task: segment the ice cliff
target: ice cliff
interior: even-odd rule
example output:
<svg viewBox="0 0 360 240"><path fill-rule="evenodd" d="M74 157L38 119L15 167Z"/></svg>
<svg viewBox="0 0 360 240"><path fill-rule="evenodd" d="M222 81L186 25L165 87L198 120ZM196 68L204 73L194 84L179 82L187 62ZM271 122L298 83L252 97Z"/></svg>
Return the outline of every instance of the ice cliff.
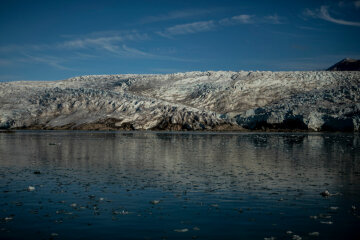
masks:
<svg viewBox="0 0 360 240"><path fill-rule="evenodd" d="M360 72L342 72L322 71L300 72L246 72L211 71L207 72L191 72L161 75L97 75L76 77L61 81L45 82L0 82L0 128L9 129L86 129L95 130L118 129L153 130L298 130L321 131L360 131Z"/></svg>

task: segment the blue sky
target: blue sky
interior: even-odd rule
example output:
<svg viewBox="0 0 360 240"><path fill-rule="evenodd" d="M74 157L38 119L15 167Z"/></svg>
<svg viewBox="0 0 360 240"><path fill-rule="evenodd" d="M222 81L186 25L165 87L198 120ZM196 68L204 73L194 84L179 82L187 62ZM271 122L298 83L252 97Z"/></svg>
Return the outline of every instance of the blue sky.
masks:
<svg viewBox="0 0 360 240"><path fill-rule="evenodd" d="M58 80L80 75L99 74L144 73L168 73L190 71L229 70L265 70L278 71L323 69L346 57L360 58L360 1L225 1L197 0L187 1L74 1L30 1L2 0L0 7L0 81L29 80Z"/></svg>

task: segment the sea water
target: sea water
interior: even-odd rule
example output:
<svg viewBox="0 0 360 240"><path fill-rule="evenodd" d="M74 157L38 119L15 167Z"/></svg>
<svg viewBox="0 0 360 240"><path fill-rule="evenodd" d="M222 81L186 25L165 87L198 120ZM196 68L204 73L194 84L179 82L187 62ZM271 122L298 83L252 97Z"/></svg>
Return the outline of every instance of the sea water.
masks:
<svg viewBox="0 0 360 240"><path fill-rule="evenodd" d="M359 134L331 133L207 133L185 132L92 132L70 131L17 131L13 132L0 132L0 239L275 239L360 239L360 138ZM330 195L322 194L327 190Z"/></svg>

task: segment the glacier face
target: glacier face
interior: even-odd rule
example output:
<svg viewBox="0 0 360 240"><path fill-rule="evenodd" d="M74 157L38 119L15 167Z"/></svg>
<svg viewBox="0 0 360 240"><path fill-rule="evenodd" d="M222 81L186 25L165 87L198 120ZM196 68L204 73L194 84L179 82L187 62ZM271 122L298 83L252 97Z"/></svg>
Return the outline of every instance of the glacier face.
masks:
<svg viewBox="0 0 360 240"><path fill-rule="evenodd" d="M360 131L360 72L331 72L325 71L303 72L246 72L210 71L208 72L191 72L161 75L148 74L144 75L133 74L115 75L97 75L76 77L61 81L47 82L12 82L0 83L0 127L7 129L79 129L102 130L110 129L159 130L291 130L332 131Z"/></svg>

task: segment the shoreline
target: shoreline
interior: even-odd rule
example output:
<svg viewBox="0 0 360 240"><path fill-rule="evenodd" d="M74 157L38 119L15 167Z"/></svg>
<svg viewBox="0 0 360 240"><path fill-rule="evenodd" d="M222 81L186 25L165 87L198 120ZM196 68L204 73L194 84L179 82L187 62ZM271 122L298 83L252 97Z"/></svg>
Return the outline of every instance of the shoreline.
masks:
<svg viewBox="0 0 360 240"><path fill-rule="evenodd" d="M183 134L279 134L283 133L300 134L353 134L355 135L360 134L360 132L354 131L325 131L303 130L295 130L287 129L277 130L271 129L265 130L247 130L249 129L241 130L165 130L167 129L161 130L138 130L116 129L67 129L35 128L18 128L14 129L0 129L0 133L30 132L75 132L82 133L80 132L103 133L114 133L118 132L129 133L160 133Z"/></svg>

